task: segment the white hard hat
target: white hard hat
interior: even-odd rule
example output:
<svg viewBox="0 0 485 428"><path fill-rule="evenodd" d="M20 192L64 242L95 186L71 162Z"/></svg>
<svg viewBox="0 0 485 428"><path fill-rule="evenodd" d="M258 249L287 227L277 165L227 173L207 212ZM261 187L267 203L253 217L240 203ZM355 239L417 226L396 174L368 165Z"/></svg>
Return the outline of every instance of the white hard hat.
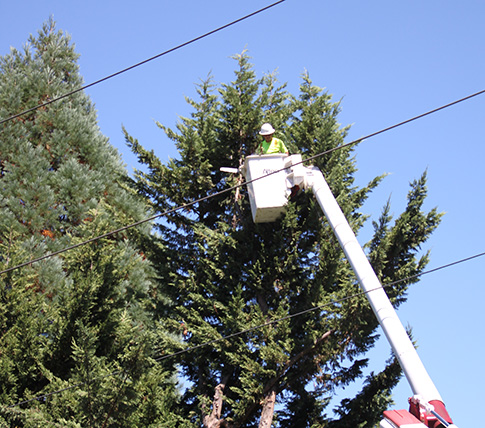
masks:
<svg viewBox="0 0 485 428"><path fill-rule="evenodd" d="M275 131L271 124L268 123L264 123L262 126L260 131L259 134L264 136L265 135L270 135L274 133Z"/></svg>

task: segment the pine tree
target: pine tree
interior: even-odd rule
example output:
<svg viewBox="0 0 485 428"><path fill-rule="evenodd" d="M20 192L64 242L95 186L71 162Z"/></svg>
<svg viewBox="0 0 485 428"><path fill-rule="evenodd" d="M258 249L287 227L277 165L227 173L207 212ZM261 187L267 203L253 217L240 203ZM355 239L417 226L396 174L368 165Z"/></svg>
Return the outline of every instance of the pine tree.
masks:
<svg viewBox="0 0 485 428"><path fill-rule="evenodd" d="M263 122L270 122L292 151L310 157L341 146L348 131L336 121L341 107L324 90L314 85L306 72L303 76L298 96L291 96L272 73L257 80L247 53L235 56L238 65L233 82L216 87L211 76L197 87L199 100L188 100L194 111L190 117L181 118L176 132L160 124L160 128L176 143L180 157L164 164L125 130L126 141L147 169L136 173L138 191L151 200L154 211L167 214L159 225L160 248L157 265L164 288L175 304L165 326L183 335L188 351L178 355L182 374L189 382L182 401L187 416L197 426L208 428L270 427L273 422L282 427L344 426L350 420L354 426L374 426L391 400L390 394L400 377L400 368L393 357L381 372L369 375L361 392L354 397L346 398L337 409L339 418L331 418L328 404L335 391L361 378L368 363L365 354L377 341L377 322L364 296L347 298L360 292L359 286L333 234L311 192L304 192L291 201L284 216L272 224L253 224L245 186L221 195L217 193L243 182L240 175L229 176L219 171L221 166L239 166L244 157L253 153L259 140L257 132ZM426 192L426 178L424 174L411 188L406 209L393 224L389 205L384 209L369 247L369 256L383 284L402 280L423 270L429 255L418 256L420 247L439 223L440 215L434 210L424 213L422 207ZM367 219L360 211L368 195L384 177L378 176L362 189L354 185L355 161L350 146L315 158L314 162L323 172L354 231L358 232ZM417 279L411 279L390 288L388 292L396 306L404 301L407 287Z"/></svg>
<svg viewBox="0 0 485 428"><path fill-rule="evenodd" d="M18 427L65 426L169 426L176 417L171 410L176 401L173 367L156 363L156 348L173 339L159 330L151 296L157 293L156 273L147 258L151 246L150 225L146 224L0 275L0 421ZM100 132L92 103L82 91L6 122L0 127L0 270L5 270L146 218L149 213L147 206L132 189L125 169L117 152ZM31 36L23 52L14 49L0 60L0 117L4 118L40 105L82 86L75 50L68 36L56 29L52 20L43 26L37 37Z"/></svg>

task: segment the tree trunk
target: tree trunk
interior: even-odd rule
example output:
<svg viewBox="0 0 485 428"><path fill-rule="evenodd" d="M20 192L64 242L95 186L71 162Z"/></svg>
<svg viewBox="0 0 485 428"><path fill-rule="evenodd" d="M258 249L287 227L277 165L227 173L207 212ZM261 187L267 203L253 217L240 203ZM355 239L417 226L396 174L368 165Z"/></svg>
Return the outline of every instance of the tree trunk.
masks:
<svg viewBox="0 0 485 428"><path fill-rule="evenodd" d="M262 411L258 428L270 428L272 424L274 412L275 403L276 399L276 389L271 389L265 397L263 403Z"/></svg>

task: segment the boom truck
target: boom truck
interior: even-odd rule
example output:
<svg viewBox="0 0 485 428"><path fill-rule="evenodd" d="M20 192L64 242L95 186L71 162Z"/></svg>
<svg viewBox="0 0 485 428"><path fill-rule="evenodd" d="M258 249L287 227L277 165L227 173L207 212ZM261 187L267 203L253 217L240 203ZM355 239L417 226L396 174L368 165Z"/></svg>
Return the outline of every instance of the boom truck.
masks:
<svg viewBox="0 0 485 428"><path fill-rule="evenodd" d="M451 427L458 428L453 423L438 391L431 379L387 295L379 281L364 252L331 191L321 171L315 167L305 167L300 154L291 155L280 154L254 155L247 156L241 169L246 180L254 223L273 222L284 212L292 189L298 188L312 190L319 204L334 232L374 312L381 327L397 358L411 388L413 394L409 401L409 410L388 410L383 413L383 418L380 423L380 428L412 428L427 427L432 428ZM238 172L236 168L220 168L224 172Z"/></svg>

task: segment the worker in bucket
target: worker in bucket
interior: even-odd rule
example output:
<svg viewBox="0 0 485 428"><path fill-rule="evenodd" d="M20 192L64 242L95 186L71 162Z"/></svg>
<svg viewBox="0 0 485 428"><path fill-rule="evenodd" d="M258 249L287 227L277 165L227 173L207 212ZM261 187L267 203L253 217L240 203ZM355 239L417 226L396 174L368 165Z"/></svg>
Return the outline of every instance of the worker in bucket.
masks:
<svg viewBox="0 0 485 428"><path fill-rule="evenodd" d="M271 124L265 122L260 129L259 134L264 138L259 145L257 150L257 154L271 154L280 153L289 154L288 150L282 140L274 137L274 133L275 131Z"/></svg>

